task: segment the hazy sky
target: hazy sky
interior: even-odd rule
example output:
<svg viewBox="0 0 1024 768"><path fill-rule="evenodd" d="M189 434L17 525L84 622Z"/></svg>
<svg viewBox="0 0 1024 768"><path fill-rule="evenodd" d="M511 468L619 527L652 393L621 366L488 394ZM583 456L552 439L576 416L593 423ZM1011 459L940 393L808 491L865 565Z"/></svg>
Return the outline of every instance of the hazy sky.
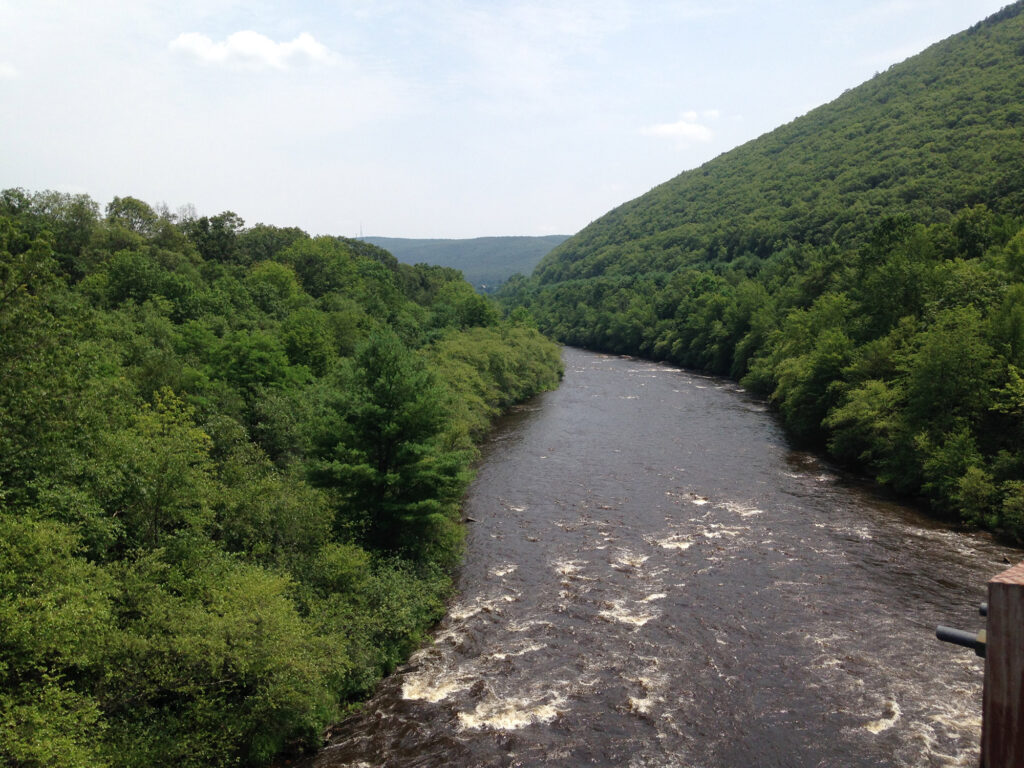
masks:
<svg viewBox="0 0 1024 768"><path fill-rule="evenodd" d="M834 98L890 66L1000 9L1008 0L576 0L529 2L494 0L331 0L284 2L214 0L0 0L0 186L88 193L103 206L115 195L130 195L175 209L190 202L201 215L233 210L248 222L298 226L314 234L428 237L573 233L625 200Z"/></svg>

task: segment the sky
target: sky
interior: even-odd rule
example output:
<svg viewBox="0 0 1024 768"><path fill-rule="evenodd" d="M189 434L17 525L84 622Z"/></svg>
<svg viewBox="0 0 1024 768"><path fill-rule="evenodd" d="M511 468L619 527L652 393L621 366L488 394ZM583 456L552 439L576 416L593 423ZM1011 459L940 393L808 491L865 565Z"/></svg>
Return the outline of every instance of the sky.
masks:
<svg viewBox="0 0 1024 768"><path fill-rule="evenodd" d="M572 234L610 210L681 173L824 104L891 66L999 10L1009 0L485 0L0 0L0 187L88 194L103 207L115 196L130 195L174 211L191 205L200 216L232 210L250 224L297 226L312 234L442 238L512 235Z"/></svg>

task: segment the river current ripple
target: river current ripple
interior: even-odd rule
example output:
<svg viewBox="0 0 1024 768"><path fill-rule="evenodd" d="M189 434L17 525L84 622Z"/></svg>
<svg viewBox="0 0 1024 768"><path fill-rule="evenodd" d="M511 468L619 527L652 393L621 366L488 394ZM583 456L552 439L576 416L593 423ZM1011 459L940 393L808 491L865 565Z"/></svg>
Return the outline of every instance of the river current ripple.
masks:
<svg viewBox="0 0 1024 768"><path fill-rule="evenodd" d="M309 766L686 766L694 768L773 766L968 766L977 764L983 665L971 652L935 641L936 624L980 628L975 606L985 597L985 582L1020 556L983 536L954 533L885 498L806 453L792 451L765 405L733 383L654 363L566 349L564 384L503 419L489 440L465 505L470 524L466 557L457 579L458 594L430 643L387 681L361 711L334 728L329 742Z"/></svg>

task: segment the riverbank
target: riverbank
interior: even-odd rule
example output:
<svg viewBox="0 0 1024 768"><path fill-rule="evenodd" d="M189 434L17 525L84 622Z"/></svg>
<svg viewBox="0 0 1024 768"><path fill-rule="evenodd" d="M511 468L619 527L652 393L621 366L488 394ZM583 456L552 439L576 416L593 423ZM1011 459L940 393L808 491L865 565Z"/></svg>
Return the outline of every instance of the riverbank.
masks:
<svg viewBox="0 0 1024 768"><path fill-rule="evenodd" d="M464 510L478 521L470 528L455 600L428 645L383 683L362 711L336 728L327 749L305 765L530 765L775 766L971 765L977 758L982 670L977 658L934 640L936 623L970 624L988 578L1015 552L982 535L957 533L854 482L813 455L793 450L766 404L728 381L663 365L566 349L564 384L502 420L486 446Z"/></svg>

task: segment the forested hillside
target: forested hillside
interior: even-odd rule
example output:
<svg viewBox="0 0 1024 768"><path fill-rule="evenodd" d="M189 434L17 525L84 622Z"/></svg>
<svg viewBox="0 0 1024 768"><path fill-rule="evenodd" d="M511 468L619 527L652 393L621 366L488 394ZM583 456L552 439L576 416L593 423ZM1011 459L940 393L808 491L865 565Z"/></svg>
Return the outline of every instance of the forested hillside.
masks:
<svg viewBox="0 0 1024 768"><path fill-rule="evenodd" d="M567 239L567 235L486 237L466 239L421 239L374 237L363 238L368 242L390 251L399 261L409 264L423 263L448 267L460 270L469 282L482 293L492 293L514 274L529 274L546 254Z"/></svg>
<svg viewBox="0 0 1024 768"><path fill-rule="evenodd" d="M988 526L1024 543L1024 175L1024 4L1019 2L791 123L684 174L607 214L548 255L530 279L515 280L504 289L506 300L531 307L544 329L570 344L639 355L729 375L770 398L796 440L828 449L839 460L862 467L901 493L922 497L938 512L964 524Z"/></svg>
<svg viewBox="0 0 1024 768"><path fill-rule="evenodd" d="M282 752L318 745L321 730L415 647L442 611L460 544L459 501L470 475L475 443L499 409L558 383L561 369L557 347L524 322L508 322L450 268L400 265L389 253L368 244L261 225L246 228L235 214L183 219L129 197L113 199L103 214L88 197L14 190L0 192L0 761L10 766L260 766Z"/></svg>

